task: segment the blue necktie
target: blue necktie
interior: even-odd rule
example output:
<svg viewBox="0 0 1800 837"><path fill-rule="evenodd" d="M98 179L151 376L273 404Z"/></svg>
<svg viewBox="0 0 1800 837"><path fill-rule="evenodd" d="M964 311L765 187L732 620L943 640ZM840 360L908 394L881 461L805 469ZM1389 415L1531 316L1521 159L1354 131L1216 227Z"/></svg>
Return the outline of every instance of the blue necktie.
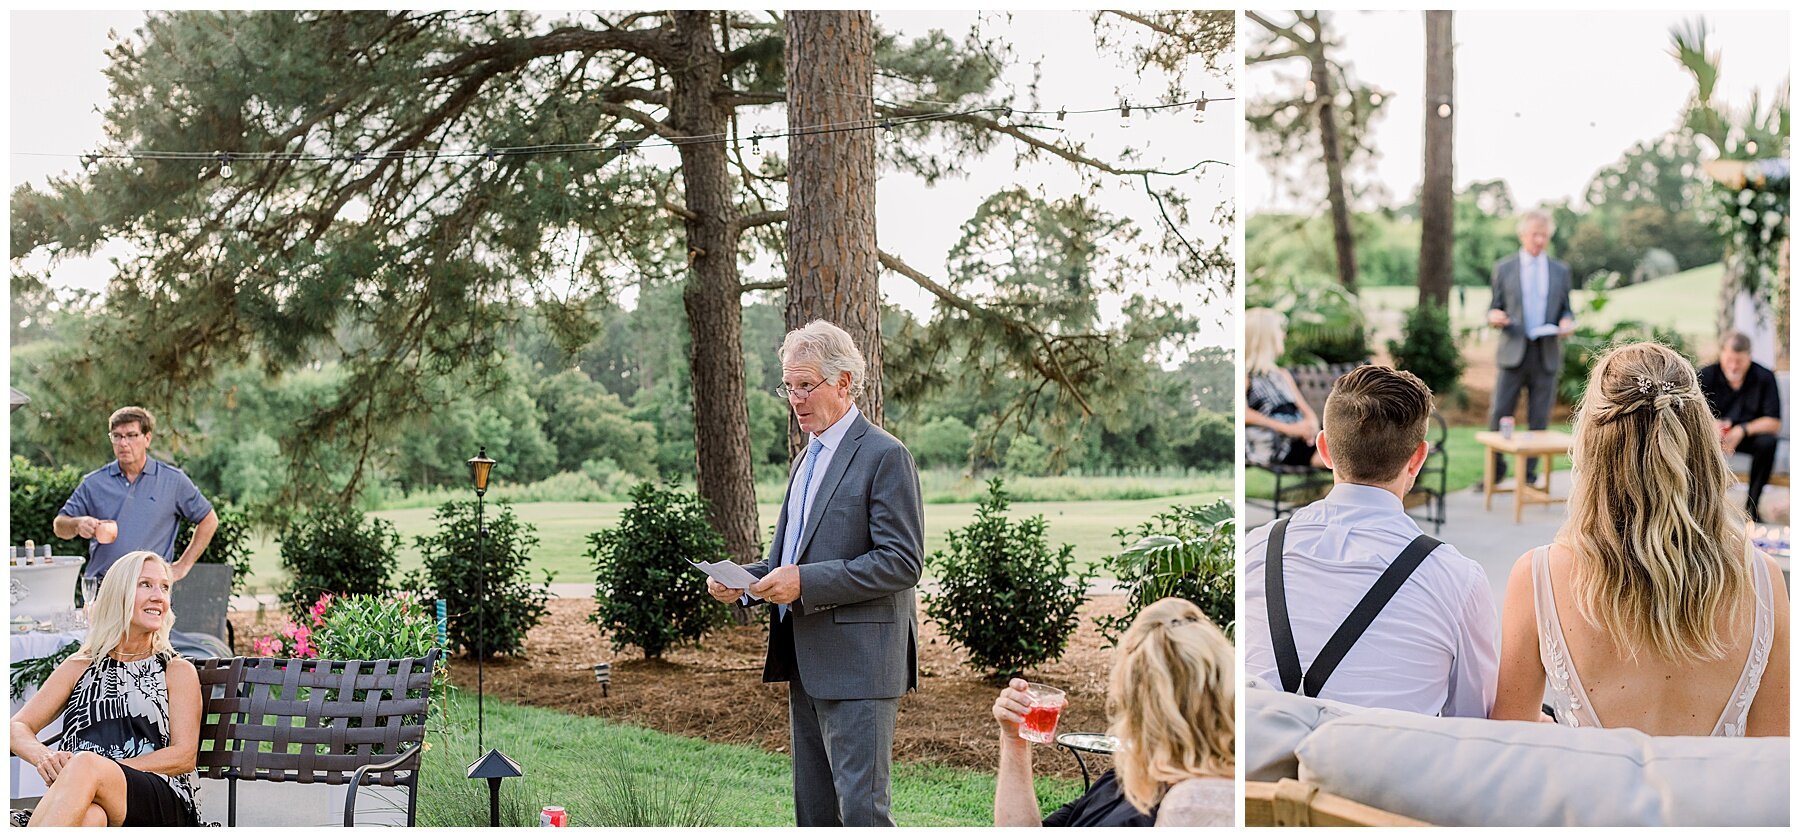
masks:
<svg viewBox="0 0 1800 837"><path fill-rule="evenodd" d="M792 565L798 561L799 542L804 529L810 484L818 456L823 447L822 442L815 437L809 445L806 454L806 463L802 476L797 518L791 527L793 533L792 546L784 555L782 566ZM785 619L788 612L788 606L777 604L778 619Z"/></svg>

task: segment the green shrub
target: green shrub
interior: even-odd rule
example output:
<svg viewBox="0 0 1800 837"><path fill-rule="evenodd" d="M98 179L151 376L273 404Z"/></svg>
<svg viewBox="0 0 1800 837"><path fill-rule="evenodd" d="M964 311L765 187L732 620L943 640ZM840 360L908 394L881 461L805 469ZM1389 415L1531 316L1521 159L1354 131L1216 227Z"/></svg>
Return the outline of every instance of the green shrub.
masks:
<svg viewBox="0 0 1800 837"><path fill-rule="evenodd" d="M214 510L218 518L218 527L197 563L229 565L233 569L232 592L240 592L246 588L251 576L251 526L249 515L227 502L214 503ZM184 553L191 541L195 525L184 522L181 526L170 560L174 560Z"/></svg>
<svg viewBox="0 0 1800 837"><path fill-rule="evenodd" d="M974 429L955 416L942 416L925 423L909 433L905 441L919 468L944 467L962 468L967 466L969 459L969 450L974 438Z"/></svg>
<svg viewBox="0 0 1800 837"><path fill-rule="evenodd" d="M1120 553L1102 558L1102 562L1129 591L1126 612L1118 617L1104 616L1096 618L1096 626L1109 645L1114 643L1144 607L1164 597L1177 596L1191 600L1230 637L1235 633L1235 583L1236 515L1231 502L1222 499L1203 507L1176 506L1131 530L1119 529L1114 533L1123 548Z"/></svg>
<svg viewBox="0 0 1800 837"><path fill-rule="evenodd" d="M331 598L322 608L315 608L314 627L310 638L319 658L337 660L413 659L423 657L437 646L436 621L431 605L409 592L379 595L359 594ZM449 684L447 663L441 659L431 681L431 714L442 718L442 705L447 696Z"/></svg>
<svg viewBox="0 0 1800 837"><path fill-rule="evenodd" d="M1053 553L1047 539L1045 519L1041 514L1012 524L1003 516L1011 504L999 478L989 481L989 495L978 507L975 520L967 527L947 533L949 550L933 552L927 560L939 580L940 593L927 598L927 611L953 643L967 650L973 664L1004 679L1031 666L1059 658L1077 622L1076 612L1096 571L1092 566L1072 573L1074 546L1065 544Z"/></svg>
<svg viewBox="0 0 1800 837"><path fill-rule="evenodd" d="M1395 367L1414 373L1437 395L1445 396L1458 390L1465 363L1455 339L1447 309L1428 302L1415 307L1409 311L1403 327L1403 339L1399 341L1388 340L1387 346Z"/></svg>
<svg viewBox="0 0 1800 837"><path fill-rule="evenodd" d="M1049 471L1050 451L1035 437L1021 435L1013 437L1007 448L1004 460L1004 469L1008 474L1016 476L1045 476Z"/></svg>
<svg viewBox="0 0 1800 837"><path fill-rule="evenodd" d="M1234 465L1238 451L1236 436L1237 426L1230 414L1203 410L1195 413L1192 418L1192 434L1188 442L1179 447L1184 465L1203 468L1229 469Z"/></svg>
<svg viewBox="0 0 1800 837"><path fill-rule="evenodd" d="M509 503L496 503L486 516L486 542L477 542L476 500L452 500L441 505L433 516L437 533L415 538L425 568L426 598L445 599L448 610L448 631L451 647L486 657L523 652L526 634L546 615L550 574L546 570L543 586L533 585L526 577L532 550L539 544L533 525L519 521Z"/></svg>
<svg viewBox="0 0 1800 837"><path fill-rule="evenodd" d="M596 611L589 619L611 633L613 650L637 645L649 659L660 659L666 650L686 642L695 642L728 619L728 611L708 594L703 577L686 562L731 560L723 540L706 519L704 506L698 495L644 482L632 490L632 501L616 527L591 534L587 556L596 568Z"/></svg>
<svg viewBox="0 0 1800 837"><path fill-rule="evenodd" d="M52 544L55 555L86 556L88 543L82 539L61 539L54 536L53 519L80 483L83 474L73 466L47 467L34 465L23 457L14 455L11 460L10 510L11 544L22 545L28 539L36 545Z"/></svg>
<svg viewBox="0 0 1800 837"><path fill-rule="evenodd" d="M368 517L351 507L320 507L310 511L284 528L279 535L281 565L288 575L288 584L281 596L293 616L300 617L325 593L337 595L385 593L389 590L400 540L391 523L380 518Z"/></svg>

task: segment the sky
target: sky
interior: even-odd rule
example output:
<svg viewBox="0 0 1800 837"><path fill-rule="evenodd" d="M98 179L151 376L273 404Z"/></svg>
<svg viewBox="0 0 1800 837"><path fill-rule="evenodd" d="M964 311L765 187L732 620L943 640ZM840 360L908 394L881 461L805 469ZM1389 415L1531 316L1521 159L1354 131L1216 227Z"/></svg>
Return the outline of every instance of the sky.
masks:
<svg viewBox="0 0 1800 837"><path fill-rule="evenodd" d="M10 185L42 184L48 176L78 168L78 155L96 147L103 136L100 112L108 95L102 71L109 27L127 38L143 18L139 12L11 13ZM1087 14L1066 12L962 13L876 12L877 25L914 37L936 27L958 38L973 26L1007 35L1015 55L1001 82L1022 92L1036 73L1040 97L1047 109L1116 106L1120 100L1149 102L1164 90L1163 80L1152 74L1141 78L1123 55L1096 51L1093 25ZM1058 161L1015 167L1011 150L968 161L962 175L929 186L913 176L884 171L877 187L877 236L881 247L936 278L945 275L945 256L960 235L960 227L985 197L1013 184L1026 185L1048 198L1065 198L1083 189L1068 164ZM1203 248L1227 233L1204 223L1219 200L1230 197L1236 180L1236 102L1212 104L1206 120L1196 125L1190 113L1139 116L1123 129L1116 114L1072 115L1060 125L1102 159L1115 159L1128 144L1146 149L1145 161L1179 169L1200 158L1224 161L1183 182L1199 227L1184 232ZM1128 184L1104 189L1093 197L1102 210L1133 220L1150 239L1160 238L1162 228L1156 206L1140 189ZM110 272L105 258L59 265L52 283L100 289ZM920 316L928 312L933 299L907 279L884 273L883 295ZM1234 345L1236 332L1226 304L1202 313L1198 345ZM1216 98L1234 96L1226 78L1209 78L1195 73L1188 86ZM122 247L104 251L109 258L124 255ZM1158 292L1180 293L1165 282Z"/></svg>
<svg viewBox="0 0 1800 837"><path fill-rule="evenodd" d="M1459 189L1472 181L1506 179L1519 207L1581 197L1590 178L1636 142L1653 138L1675 126L1695 83L1670 55L1670 28L1696 16L1686 12L1469 12L1455 13L1455 181ZM1386 115L1375 124L1374 142L1380 156L1372 174L1360 174L1360 182L1382 184L1392 206L1409 202L1421 178L1424 104L1424 37L1422 12L1338 11L1327 19L1341 45L1334 55L1350 66L1353 77L1391 93ZM1706 12L1712 33L1707 45L1723 53L1721 88L1726 100L1742 105L1754 87L1770 97L1791 72L1790 15L1778 12ZM1303 208L1280 193L1253 141L1248 144L1243 174L1243 203L1246 213ZM1290 60L1247 67L1244 90L1252 101L1304 72L1302 61ZM1245 45L1255 44L1261 27L1245 19L1242 34ZM1287 13L1272 13L1280 23Z"/></svg>

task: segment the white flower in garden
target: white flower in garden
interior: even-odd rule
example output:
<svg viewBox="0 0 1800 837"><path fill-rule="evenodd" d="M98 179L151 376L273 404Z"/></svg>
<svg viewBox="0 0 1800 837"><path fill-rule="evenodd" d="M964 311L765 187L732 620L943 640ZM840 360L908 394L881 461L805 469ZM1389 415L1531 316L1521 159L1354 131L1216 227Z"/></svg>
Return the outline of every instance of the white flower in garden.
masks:
<svg viewBox="0 0 1800 837"><path fill-rule="evenodd" d="M1749 205L1756 195L1755 191L1745 187L1738 192L1737 201L1740 206L1745 206Z"/></svg>
<svg viewBox="0 0 1800 837"><path fill-rule="evenodd" d="M1763 224L1769 228L1773 228L1778 225L1781 219L1781 215L1773 210L1767 211L1763 214Z"/></svg>
<svg viewBox="0 0 1800 837"><path fill-rule="evenodd" d="M1754 209L1746 208L1739 211L1739 218L1746 224L1755 224L1758 219L1758 215Z"/></svg>

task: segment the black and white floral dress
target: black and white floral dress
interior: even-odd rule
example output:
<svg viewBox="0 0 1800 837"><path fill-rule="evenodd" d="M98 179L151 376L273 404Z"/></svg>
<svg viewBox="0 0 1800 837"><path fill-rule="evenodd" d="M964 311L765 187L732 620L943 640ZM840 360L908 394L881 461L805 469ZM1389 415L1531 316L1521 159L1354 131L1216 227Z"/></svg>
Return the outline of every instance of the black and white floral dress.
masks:
<svg viewBox="0 0 1800 837"><path fill-rule="evenodd" d="M170 745L169 700L166 678L168 664L173 654L161 653L140 661L122 662L107 656L96 661L84 671L71 694L64 716L63 748L74 752L91 751L117 762L140 756ZM197 820L194 773L172 776L153 773L147 774L167 783L174 795Z"/></svg>

